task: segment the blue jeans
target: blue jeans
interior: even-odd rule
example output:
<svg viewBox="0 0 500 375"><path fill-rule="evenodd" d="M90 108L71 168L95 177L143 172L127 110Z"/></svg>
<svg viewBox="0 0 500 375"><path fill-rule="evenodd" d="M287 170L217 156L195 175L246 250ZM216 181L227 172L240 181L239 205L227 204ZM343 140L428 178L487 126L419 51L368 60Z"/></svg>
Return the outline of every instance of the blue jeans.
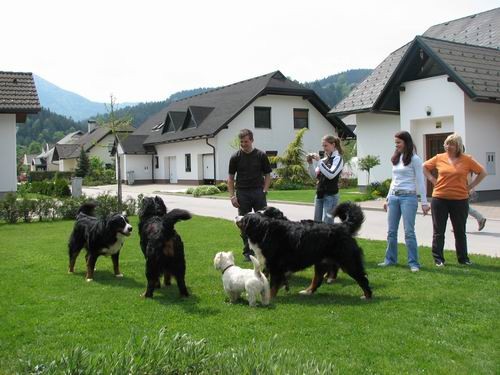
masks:
<svg viewBox="0 0 500 375"><path fill-rule="evenodd" d="M334 220L333 216L331 214L333 210L337 205L339 199L339 195L338 193L334 195L326 195L322 198L315 197L315 205L314 220L320 222L324 222L329 224L333 224Z"/></svg>
<svg viewBox="0 0 500 375"><path fill-rule="evenodd" d="M388 195L388 223L387 246L385 258L384 262L388 264L393 264L397 263L398 251L398 240L397 242L398 229L401 216L403 217L403 221L405 236L405 242L408 253L408 265L411 267L420 267L418 260L418 251L415 230L415 221L418 204L418 200L416 195Z"/></svg>

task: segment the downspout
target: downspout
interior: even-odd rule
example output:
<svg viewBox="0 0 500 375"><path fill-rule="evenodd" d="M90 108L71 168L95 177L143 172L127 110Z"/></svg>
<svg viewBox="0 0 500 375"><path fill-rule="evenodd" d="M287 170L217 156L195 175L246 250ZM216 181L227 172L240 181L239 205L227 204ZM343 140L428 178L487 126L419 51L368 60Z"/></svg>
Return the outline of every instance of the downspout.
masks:
<svg viewBox="0 0 500 375"><path fill-rule="evenodd" d="M151 169L152 181L153 185L155 182L154 170L155 168L155 156L153 153L152 157L151 162L152 171Z"/></svg>
<svg viewBox="0 0 500 375"><path fill-rule="evenodd" d="M208 138L205 138L206 142L206 144L212 148L213 149L214 163L214 184L215 186L217 182L216 177L216 150L214 146L209 143L208 142Z"/></svg>

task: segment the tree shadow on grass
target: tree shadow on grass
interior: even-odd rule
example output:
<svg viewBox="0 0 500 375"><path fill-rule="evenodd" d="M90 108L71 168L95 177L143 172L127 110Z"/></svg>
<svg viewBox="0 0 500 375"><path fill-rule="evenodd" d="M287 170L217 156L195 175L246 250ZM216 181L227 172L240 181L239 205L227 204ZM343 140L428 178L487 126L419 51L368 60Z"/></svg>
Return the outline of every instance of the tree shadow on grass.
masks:
<svg viewBox="0 0 500 375"><path fill-rule="evenodd" d="M361 298L361 294L350 294L340 293L340 291L333 291L330 293L322 291L323 292L317 292L312 295L302 295L295 293L290 293L287 295L278 295L272 302L273 304L294 305L307 305L311 306L324 305L345 305L362 306L374 304L384 303L398 299L397 297L391 297L385 296L379 297L374 292L374 298L367 300Z"/></svg>

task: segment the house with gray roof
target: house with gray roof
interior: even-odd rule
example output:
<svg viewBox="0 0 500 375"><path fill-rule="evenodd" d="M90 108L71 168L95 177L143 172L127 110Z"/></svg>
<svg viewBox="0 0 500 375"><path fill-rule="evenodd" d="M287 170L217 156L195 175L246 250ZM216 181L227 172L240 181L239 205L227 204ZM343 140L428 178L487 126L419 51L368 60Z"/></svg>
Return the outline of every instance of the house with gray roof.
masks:
<svg viewBox="0 0 500 375"><path fill-rule="evenodd" d="M146 120L132 135L121 141L116 149L121 157L123 176L133 175L136 183L160 182L165 183L200 184L227 179L229 158L239 146L237 135L241 129L248 128L254 132L254 146L271 155L282 154L299 129L307 128L304 138L304 149L309 152L318 152L321 148L321 138L326 134L337 134L343 138L353 138L354 134L337 116L327 117L329 108L315 92L287 78L279 70L270 73L225 86L170 103L168 106Z"/></svg>
<svg viewBox="0 0 500 375"><path fill-rule="evenodd" d="M86 133L79 131L66 135L64 138L57 142L53 150L52 162L58 165L58 170L62 172L73 171L76 169L82 147L89 157L98 157L107 167L111 167L113 163L113 158L110 153L112 147L115 142L115 138L111 129L107 126L97 126L96 121L88 120L88 132ZM119 130L118 134L130 134L135 130L131 125Z"/></svg>
<svg viewBox="0 0 500 375"><path fill-rule="evenodd" d="M41 109L32 73L8 72L0 71L0 180L0 196L8 192L15 192L17 188L16 137L16 124L20 124L25 123L28 114L37 114Z"/></svg>
<svg viewBox="0 0 500 375"><path fill-rule="evenodd" d="M411 133L419 154L426 160L438 153L444 152L443 141L450 133L458 132L463 138L467 151L487 169L488 176L477 188L481 200L500 198L500 173L497 160L500 151L500 7L492 10L431 26L422 36L417 36L410 42L391 53L378 67L343 100L330 110L329 115L340 116L355 114L358 158L368 155L380 155L381 165L371 169L371 181L382 181L391 177L390 158L394 149L393 135L398 131L405 130ZM360 172L358 176L359 185L366 185L366 173ZM429 184L429 194L432 188Z"/></svg>

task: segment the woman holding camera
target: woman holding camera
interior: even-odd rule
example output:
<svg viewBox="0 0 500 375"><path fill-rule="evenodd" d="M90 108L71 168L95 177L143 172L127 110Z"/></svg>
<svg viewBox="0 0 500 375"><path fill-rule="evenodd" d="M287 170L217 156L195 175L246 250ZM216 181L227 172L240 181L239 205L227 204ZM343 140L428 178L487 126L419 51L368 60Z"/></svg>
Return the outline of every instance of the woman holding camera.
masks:
<svg viewBox="0 0 500 375"><path fill-rule="evenodd" d="M344 164L342 156L342 149L340 139L333 135L325 135L322 139L322 145L324 152L324 157L322 158L317 154L308 154L306 159L309 165L308 171L311 176L317 179L317 186L315 200L315 206L314 221L323 222L332 224L334 221L331 213L338 203L339 199L338 189L338 183Z"/></svg>

